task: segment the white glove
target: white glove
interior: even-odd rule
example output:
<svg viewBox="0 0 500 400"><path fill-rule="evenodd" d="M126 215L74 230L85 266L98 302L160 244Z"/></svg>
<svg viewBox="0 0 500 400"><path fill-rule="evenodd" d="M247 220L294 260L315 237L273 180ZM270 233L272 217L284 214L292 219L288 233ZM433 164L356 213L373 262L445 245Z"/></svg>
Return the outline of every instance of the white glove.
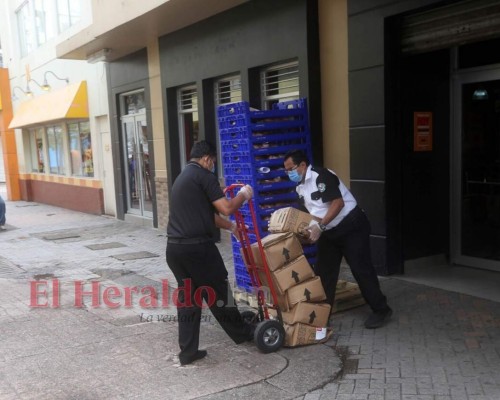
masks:
<svg viewBox="0 0 500 400"><path fill-rule="evenodd" d="M244 204L253 197L253 190L251 186L249 185L245 185L239 190L238 195L240 195L244 196L245 200L246 200Z"/></svg>
<svg viewBox="0 0 500 400"><path fill-rule="evenodd" d="M309 225L307 229L309 233L309 240L313 243L317 241L321 235L323 231L321 229L319 224L316 220L312 220Z"/></svg>
<svg viewBox="0 0 500 400"><path fill-rule="evenodd" d="M234 222L232 222L231 227L227 229L239 242L240 240L237 230L237 224ZM245 224L245 229L248 230L249 228L249 226Z"/></svg>

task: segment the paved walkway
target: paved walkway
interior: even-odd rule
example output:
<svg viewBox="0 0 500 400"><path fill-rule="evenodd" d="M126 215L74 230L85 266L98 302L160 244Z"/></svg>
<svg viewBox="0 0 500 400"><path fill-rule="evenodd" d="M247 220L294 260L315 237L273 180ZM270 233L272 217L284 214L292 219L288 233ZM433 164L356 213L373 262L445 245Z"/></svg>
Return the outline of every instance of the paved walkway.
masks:
<svg viewBox="0 0 500 400"><path fill-rule="evenodd" d="M177 357L175 311L170 307L146 308L151 302L161 304L165 291L167 300L176 286L164 260L165 232L134 225L103 216L99 217L34 203L8 202L7 231L0 234L0 399L253 399L446 400L500 400L500 311L498 303L389 278L382 279L382 286L395 312L392 320L386 327L376 330L365 330L362 324L369 311L365 306L332 316L335 333L327 344L280 350L272 354L262 355L253 344L234 345L207 312L202 327L202 346L208 349L209 357L195 364L180 368ZM82 307L74 306L79 297L75 289L81 286L85 293L93 290L90 281L99 283L99 296L93 305L91 294L83 295ZM219 248L231 269L230 243L226 236ZM127 303L126 290L135 286L148 289ZM57 308L52 295L54 282L59 282L59 301ZM114 309L104 304L104 291L108 294L107 300L120 306ZM48 300L50 307L32 307L38 301L39 306ZM351 279L345 270L343 278Z"/></svg>

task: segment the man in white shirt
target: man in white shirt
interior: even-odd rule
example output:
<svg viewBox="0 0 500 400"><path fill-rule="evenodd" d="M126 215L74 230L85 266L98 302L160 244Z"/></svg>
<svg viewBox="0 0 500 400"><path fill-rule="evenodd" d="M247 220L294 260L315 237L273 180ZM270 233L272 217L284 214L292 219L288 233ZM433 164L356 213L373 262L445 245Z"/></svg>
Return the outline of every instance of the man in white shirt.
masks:
<svg viewBox="0 0 500 400"><path fill-rule="evenodd" d="M315 267L315 271L320 277L327 296L327 301L333 306L342 257L346 259L357 282L364 298L371 308L373 312L365 322L365 327L371 329L381 327L392 314L392 309L388 306L386 298L381 291L376 271L371 260L370 243L370 224L364 212L358 205L352 194L334 172L325 168L315 168L310 165L306 155L300 149L286 154L284 160L284 166L290 180L298 184L296 190L299 195L299 201L304 210L316 217L321 221L312 221L308 229L309 239L312 243L317 243L317 261Z"/></svg>

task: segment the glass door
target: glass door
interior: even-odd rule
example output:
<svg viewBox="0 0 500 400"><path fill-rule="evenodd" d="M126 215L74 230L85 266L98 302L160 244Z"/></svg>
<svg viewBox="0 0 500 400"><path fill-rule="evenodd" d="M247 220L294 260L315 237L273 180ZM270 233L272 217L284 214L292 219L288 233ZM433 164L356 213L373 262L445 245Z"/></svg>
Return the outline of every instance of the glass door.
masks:
<svg viewBox="0 0 500 400"><path fill-rule="evenodd" d="M146 217L152 218L153 214L151 184L151 175L149 159L149 153L147 137L146 115L122 116L122 126L125 160L125 164L124 168L126 181L127 207L127 213L139 215Z"/></svg>
<svg viewBox="0 0 500 400"><path fill-rule="evenodd" d="M500 69L486 70L459 74L454 85L455 104L453 146L453 175L452 188L453 192L452 245L453 262L457 264L500 271Z"/></svg>

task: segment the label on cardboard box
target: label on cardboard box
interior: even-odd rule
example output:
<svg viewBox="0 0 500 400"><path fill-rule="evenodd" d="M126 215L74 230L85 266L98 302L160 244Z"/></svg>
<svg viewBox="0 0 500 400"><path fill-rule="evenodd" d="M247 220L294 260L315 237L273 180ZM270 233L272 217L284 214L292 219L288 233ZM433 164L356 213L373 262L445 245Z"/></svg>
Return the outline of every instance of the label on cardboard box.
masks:
<svg viewBox="0 0 500 400"><path fill-rule="evenodd" d="M281 292L284 293L287 289L315 276L312 268L304 255L302 255L288 264L277 270L272 272L274 276L275 281Z"/></svg>
<svg viewBox="0 0 500 400"><path fill-rule="evenodd" d="M290 347L320 343L324 342L332 335L333 331L329 330L325 327L315 327L300 323L295 323L297 324L291 325L285 324L285 341L284 346Z"/></svg>
<svg viewBox="0 0 500 400"><path fill-rule="evenodd" d="M285 233L271 234L262 239L261 242L268 266L271 271L274 271L303 254L302 245L292 232ZM263 266L263 263L259 248L258 243L253 243L251 247L253 255L256 265Z"/></svg>
<svg viewBox="0 0 500 400"><path fill-rule="evenodd" d="M276 210L271 216L269 223L269 231L274 232L291 232L299 234L309 226L309 224L314 217L310 214L304 212L292 207L287 207L280 209Z"/></svg>
<svg viewBox="0 0 500 400"><path fill-rule="evenodd" d="M288 303L290 307L298 303L303 301L312 302L318 302L322 301L326 299L326 297L320 278L316 276L316 277L310 279L297 285L292 287L287 290L287 297Z"/></svg>
<svg viewBox="0 0 500 400"><path fill-rule="evenodd" d="M293 307L290 311L282 313L283 321L288 324L302 323L317 327L322 327L326 326L330 315L331 306L327 303L318 303L300 302Z"/></svg>

